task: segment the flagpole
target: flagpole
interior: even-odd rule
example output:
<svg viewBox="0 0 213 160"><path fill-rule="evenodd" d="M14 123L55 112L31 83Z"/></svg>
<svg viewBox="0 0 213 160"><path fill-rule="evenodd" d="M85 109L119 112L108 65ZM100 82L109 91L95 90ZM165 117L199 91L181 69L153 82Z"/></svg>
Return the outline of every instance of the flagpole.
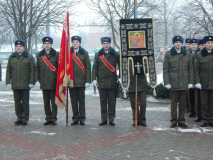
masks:
<svg viewBox="0 0 213 160"><path fill-rule="evenodd" d="M68 127L68 85L66 88L66 124Z"/></svg>

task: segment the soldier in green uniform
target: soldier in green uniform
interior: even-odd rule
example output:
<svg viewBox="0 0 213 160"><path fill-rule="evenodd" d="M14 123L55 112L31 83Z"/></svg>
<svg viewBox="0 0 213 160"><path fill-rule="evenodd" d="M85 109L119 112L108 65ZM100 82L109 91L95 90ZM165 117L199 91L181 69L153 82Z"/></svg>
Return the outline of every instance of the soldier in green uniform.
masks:
<svg viewBox="0 0 213 160"><path fill-rule="evenodd" d="M203 40L205 44L205 49L204 47L201 51L196 54L195 63L195 68L194 66L195 72L195 87L202 90L200 90L201 100L201 108L202 118L202 122L200 126L203 127L207 126L209 122L210 127L211 126L213 126L213 80L213 61L212 63L213 57L213 36L207 36L203 38Z"/></svg>
<svg viewBox="0 0 213 160"><path fill-rule="evenodd" d="M203 41L203 39L199 39L199 47L198 45L200 52L205 46L205 45Z"/></svg>
<svg viewBox="0 0 213 160"><path fill-rule="evenodd" d="M0 64L0 81L2 81L2 68L1 65L3 64Z"/></svg>
<svg viewBox="0 0 213 160"><path fill-rule="evenodd" d="M33 56L26 51L25 48L25 41L21 40L16 40L18 41L15 41L16 52L12 53L9 58L8 61L6 73L6 85L10 87L11 87L12 84L13 95L14 93L15 108L15 112L17 117L17 121L13 122L17 125L21 124L26 125L29 119L29 90L34 86L35 82L35 65Z"/></svg>
<svg viewBox="0 0 213 160"><path fill-rule="evenodd" d="M200 89L197 89L195 86L195 110L196 116L195 114L196 119L195 117L195 122L200 122L201 120L202 115L201 114L201 100L200 93ZM205 46L204 42L203 44L203 39L199 39L199 51L201 51ZM195 61L195 58L196 54L195 54L194 59Z"/></svg>
<svg viewBox="0 0 213 160"><path fill-rule="evenodd" d="M188 91L187 89L186 100L186 113L187 113L191 110L190 107L189 99L188 95ZM190 39L192 38L187 38L186 40L185 38L186 50L188 51L190 48Z"/></svg>
<svg viewBox="0 0 213 160"><path fill-rule="evenodd" d="M103 48L99 50L99 52L95 54L94 65L93 64L92 76L93 84L95 85L98 83L99 92L101 109L101 121L98 126L101 126L107 124L108 119L111 126L115 126L114 118L115 114L115 97L117 86L117 84L116 63L120 64L119 63L119 55L111 46L111 37L102 37L101 40L102 46Z"/></svg>
<svg viewBox="0 0 213 160"><path fill-rule="evenodd" d="M195 93L194 82L193 84L193 88L188 89L188 101L190 108L189 106L190 110L190 114L189 112L188 117L195 117L196 112L195 111ZM191 54L191 58L193 63L191 64L193 64L193 68L194 68L194 64L195 56L198 50L198 47L199 39L190 39L190 49L188 50L188 54ZM193 74L194 76L194 71Z"/></svg>
<svg viewBox="0 0 213 160"><path fill-rule="evenodd" d="M185 38L186 50L188 50L190 49L190 39L192 38L187 38L186 40Z"/></svg>
<svg viewBox="0 0 213 160"><path fill-rule="evenodd" d="M137 125L147 126L146 121L146 115L145 117L146 109L146 93L148 88L147 86L147 82L146 75L142 74L137 74L137 92L138 100L139 104L137 114L138 112L137 121ZM130 102L132 110L133 118L133 124L131 125L135 126L135 101L136 83L136 75L132 76L132 74L130 74L130 82L129 92ZM130 67L131 69L131 66Z"/></svg>
<svg viewBox="0 0 213 160"><path fill-rule="evenodd" d="M75 36L71 37L72 44L71 51L73 53L72 57L74 74L74 87L69 89L71 100L73 114L71 126L79 124L78 123L79 120L81 126L85 125L86 114L85 107L85 88L90 86L91 80L91 65L89 59L88 53L85 49L81 47L81 37L79 36Z"/></svg>
<svg viewBox="0 0 213 160"><path fill-rule="evenodd" d="M174 36L172 40L174 46L170 51L166 52L163 65L163 74L164 84L167 89L170 89L171 105L171 123L170 127L173 128L178 125L184 127L188 127L185 122L185 117L184 119L186 104L186 99L187 89L192 88L193 86L194 79L193 74L193 66L190 54L187 54L187 50L182 47L183 41L183 37L181 36ZM179 101L179 112L177 116L177 105Z"/></svg>
<svg viewBox="0 0 213 160"><path fill-rule="evenodd" d="M44 105L44 109L46 117L45 120L44 125L50 125L48 124L56 125L57 117L57 106L55 103L56 81L57 83L57 69L58 65L59 53L55 50L52 48L53 40L51 37L45 37L42 39L43 43L44 49L42 50L36 55L37 59L37 63L36 67L37 71L37 78L40 83L40 89L42 89ZM51 100L51 104L50 106L50 102Z"/></svg>

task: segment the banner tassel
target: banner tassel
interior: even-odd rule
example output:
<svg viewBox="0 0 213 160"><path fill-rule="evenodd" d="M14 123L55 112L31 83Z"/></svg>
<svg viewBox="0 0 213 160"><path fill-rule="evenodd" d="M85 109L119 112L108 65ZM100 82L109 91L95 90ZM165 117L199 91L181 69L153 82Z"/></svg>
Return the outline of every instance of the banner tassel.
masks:
<svg viewBox="0 0 213 160"><path fill-rule="evenodd" d="M153 88L153 96L157 96L155 88Z"/></svg>

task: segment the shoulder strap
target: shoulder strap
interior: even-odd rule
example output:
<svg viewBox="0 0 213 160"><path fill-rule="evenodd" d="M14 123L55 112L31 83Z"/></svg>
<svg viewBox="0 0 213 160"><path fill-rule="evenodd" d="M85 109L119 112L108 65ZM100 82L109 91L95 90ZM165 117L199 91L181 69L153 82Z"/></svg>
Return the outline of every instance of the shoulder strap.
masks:
<svg viewBox="0 0 213 160"><path fill-rule="evenodd" d="M43 60L50 69L57 74L57 68L50 63L47 59L45 55L44 55L42 56L41 56Z"/></svg>
<svg viewBox="0 0 213 160"><path fill-rule="evenodd" d="M101 55L100 57L103 62L108 69L113 72L116 73L116 71L114 67L104 58L104 55Z"/></svg>
<svg viewBox="0 0 213 160"><path fill-rule="evenodd" d="M83 71L86 75L86 70L84 66L78 57L73 53L71 53L72 55L72 57L74 60Z"/></svg>

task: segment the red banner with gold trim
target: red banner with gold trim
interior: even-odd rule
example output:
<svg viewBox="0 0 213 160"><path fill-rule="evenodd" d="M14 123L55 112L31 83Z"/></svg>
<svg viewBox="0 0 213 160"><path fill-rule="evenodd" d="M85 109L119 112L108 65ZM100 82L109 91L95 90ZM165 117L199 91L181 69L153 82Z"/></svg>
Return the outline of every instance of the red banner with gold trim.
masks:
<svg viewBox="0 0 213 160"><path fill-rule="evenodd" d="M103 62L108 69L115 73L116 73L116 69L104 58L104 55L101 55L100 57Z"/></svg>
<svg viewBox="0 0 213 160"><path fill-rule="evenodd" d="M73 87L73 70L72 57L70 53L70 43L69 24L69 13L67 12L63 27L61 42L60 49L58 64L57 82L56 89L56 97L55 102L61 110L62 109L63 109L66 104L66 88L69 84L70 87Z"/></svg>

